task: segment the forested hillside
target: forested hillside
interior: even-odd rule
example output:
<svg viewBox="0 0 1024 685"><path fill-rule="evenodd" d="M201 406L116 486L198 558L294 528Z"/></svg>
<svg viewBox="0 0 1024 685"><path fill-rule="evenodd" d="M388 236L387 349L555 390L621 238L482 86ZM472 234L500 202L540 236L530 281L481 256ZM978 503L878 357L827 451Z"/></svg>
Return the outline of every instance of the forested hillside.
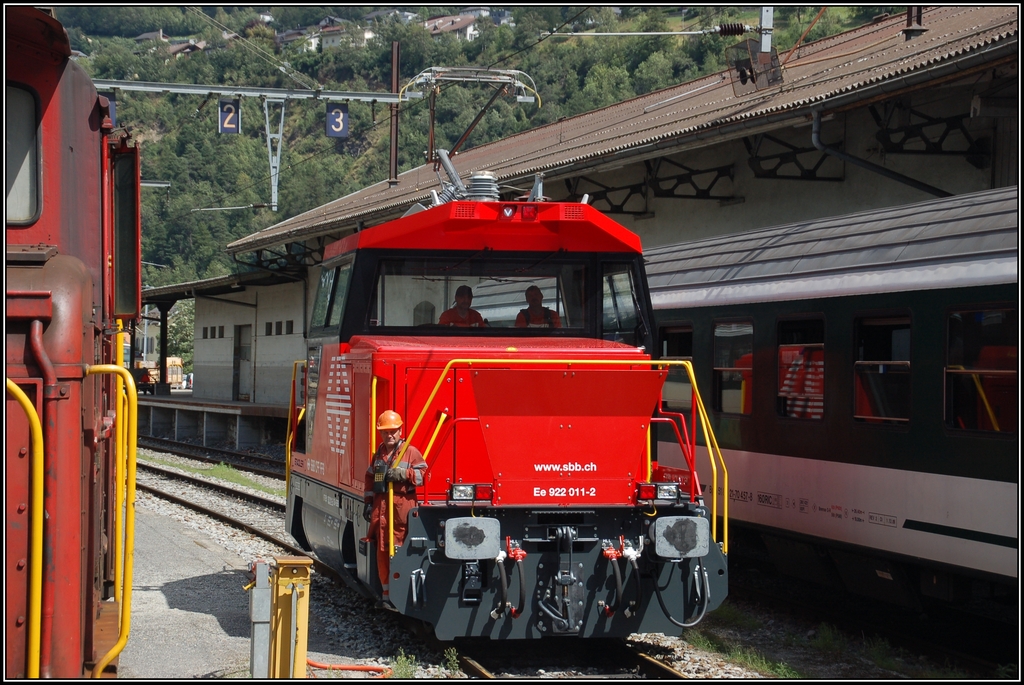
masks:
<svg viewBox="0 0 1024 685"><path fill-rule="evenodd" d="M121 7L56 7L56 14L68 29L73 47L86 55L77 59L94 78L160 82L382 92L390 91L392 40L401 42L401 84L431 66L477 66L521 70L534 79L544 106L499 97L464 145L464 149L720 70L725 67L724 49L739 39L714 36L542 38L542 31L646 31L694 30L728 22L758 23L759 7L635 8L537 7L511 8L514 25L496 26L488 16L476 20L477 38L465 42L448 33L434 39L421 24L428 17L458 13L459 7L402 8L421 17L406 24L397 18L363 19L374 7L264 7L274 20L265 24L256 8ZM143 179L169 181L170 187L143 190L143 260L171 267L145 270L146 284L159 285L224 274L234 270L222 247L227 243L388 177L389 123L387 106L350 102L350 138L340 141L325 137L325 105L321 100L289 101L286 108L278 212L266 208L196 211L270 203L270 181L263 107L258 98L241 99L242 136L217 134L217 95L207 102L200 96L119 91L117 98L118 125L129 126L143 145ZM487 86L446 86L436 99L436 146L451 147L494 92ZM353 37L370 28L375 36L363 46L304 51L275 43L275 33L314 26L328 17ZM400 128L400 171L423 164L428 136L428 113L425 99L403 105ZM805 42L869 21L872 16L901 8L830 8L817 19ZM796 43L821 8L781 7L776 10L775 44L781 52ZM191 39L204 47L185 56L173 57L170 46ZM158 31L171 40L136 41L140 34Z"/></svg>

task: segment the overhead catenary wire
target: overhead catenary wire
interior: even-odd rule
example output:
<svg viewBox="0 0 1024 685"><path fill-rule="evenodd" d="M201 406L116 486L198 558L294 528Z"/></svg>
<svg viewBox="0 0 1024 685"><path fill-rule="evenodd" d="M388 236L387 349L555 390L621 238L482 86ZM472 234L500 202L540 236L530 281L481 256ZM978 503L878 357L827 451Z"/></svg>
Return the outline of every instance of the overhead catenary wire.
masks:
<svg viewBox="0 0 1024 685"><path fill-rule="evenodd" d="M294 169L323 155L334 151L335 147L332 142L304 158L281 169L279 173ZM546 40L547 36L540 38L535 42L488 65L485 69L490 69L518 55L535 48ZM219 203L225 202L231 198L265 183L271 178L269 174L246 187L238 189L231 193L220 197ZM425 105L425 100L413 103L408 107L399 111L399 115L407 113L412 114ZM559 30L572 22L587 11L586 7L554 29ZM384 125L385 119L380 122L374 122L363 131L364 136ZM170 217L168 221L180 220L195 210L191 210L187 213L182 212L179 216ZM439 92L443 92L454 84L440 86ZM215 25L218 25L216 21L199 12Z"/></svg>

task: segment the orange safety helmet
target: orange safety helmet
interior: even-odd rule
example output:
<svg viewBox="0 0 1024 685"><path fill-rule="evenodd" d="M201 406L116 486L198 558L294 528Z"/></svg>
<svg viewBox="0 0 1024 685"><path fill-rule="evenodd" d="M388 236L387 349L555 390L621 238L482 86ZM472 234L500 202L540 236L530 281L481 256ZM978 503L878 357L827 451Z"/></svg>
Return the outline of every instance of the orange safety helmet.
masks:
<svg viewBox="0 0 1024 685"><path fill-rule="evenodd" d="M403 421L401 417L397 412L390 410L386 410L379 415L376 426L377 430L392 430L402 427Z"/></svg>

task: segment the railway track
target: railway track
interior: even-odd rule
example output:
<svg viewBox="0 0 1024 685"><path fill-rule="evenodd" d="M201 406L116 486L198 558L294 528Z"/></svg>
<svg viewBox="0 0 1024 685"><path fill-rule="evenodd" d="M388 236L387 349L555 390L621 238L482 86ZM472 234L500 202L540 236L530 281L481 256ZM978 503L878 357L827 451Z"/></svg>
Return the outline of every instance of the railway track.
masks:
<svg viewBox="0 0 1024 685"><path fill-rule="evenodd" d="M594 644L578 644L568 651L563 643L552 649L539 650L534 644L526 652L531 663L527 669L521 664L524 645L509 650L496 650L493 641L471 641L459 643L460 665L467 676L485 679L531 676L543 677L545 673L559 672L561 677L575 677L597 679L638 679L643 678L676 679L685 677L637 646L618 640L601 641L600 658L595 660ZM290 554L309 556L292 543L283 532L285 505L280 501L153 465L139 462L138 489L252 534L281 548ZM329 567L314 559L315 571L347 585L351 584ZM410 629L435 645L439 652L450 646L436 641L410 620Z"/></svg>
<svg viewBox="0 0 1024 685"><path fill-rule="evenodd" d="M536 643L497 646L493 641L470 640L457 642L461 669L470 677L483 679L540 678L611 680L636 679L686 679L685 675L672 668L647 651L644 647L625 640L611 639L595 639L582 641L544 641Z"/></svg>
<svg viewBox="0 0 1024 685"><path fill-rule="evenodd" d="M138 446L211 463L225 463L237 469L270 477L283 478L285 474L285 460L269 456L195 445L167 439L147 436L139 436Z"/></svg>
<svg viewBox="0 0 1024 685"><path fill-rule="evenodd" d="M294 544L284 532L285 505L281 502L198 478L139 462L140 475L137 484L137 489L187 508L258 537L279 547L292 555L305 556L310 555ZM347 585L351 584L333 569L314 558L313 567L315 571Z"/></svg>

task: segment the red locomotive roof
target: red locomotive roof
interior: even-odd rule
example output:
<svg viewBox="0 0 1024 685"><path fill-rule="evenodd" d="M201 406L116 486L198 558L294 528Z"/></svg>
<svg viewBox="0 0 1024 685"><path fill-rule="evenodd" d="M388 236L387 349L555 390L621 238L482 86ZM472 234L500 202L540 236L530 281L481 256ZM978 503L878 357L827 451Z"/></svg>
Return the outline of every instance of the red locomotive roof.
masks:
<svg viewBox="0 0 1024 685"><path fill-rule="evenodd" d="M638 236L588 205L577 203L545 203L457 201L435 207L353 234L327 247L325 259L357 249L373 248L423 250L456 250L539 251L641 253L641 243Z"/></svg>
<svg viewBox="0 0 1024 685"><path fill-rule="evenodd" d="M32 52L39 57L47 50L56 63L71 55L71 48L66 31L59 21L52 17L49 12L39 10L33 7L14 7L5 7L5 36L21 46L19 49L24 49L24 43L28 43Z"/></svg>

